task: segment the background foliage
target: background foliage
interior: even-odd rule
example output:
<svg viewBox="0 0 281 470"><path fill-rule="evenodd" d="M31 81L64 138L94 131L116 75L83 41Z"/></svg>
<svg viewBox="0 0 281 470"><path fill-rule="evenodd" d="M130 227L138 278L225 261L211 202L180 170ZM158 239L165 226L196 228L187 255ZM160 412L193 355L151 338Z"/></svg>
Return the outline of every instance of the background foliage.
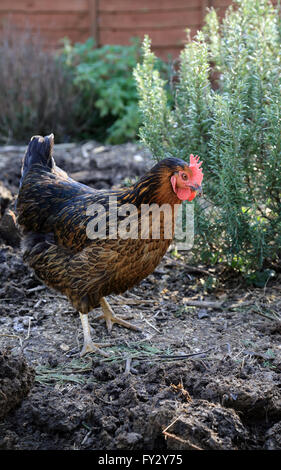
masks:
<svg viewBox="0 0 281 470"><path fill-rule="evenodd" d="M139 41L133 40L131 46L107 45L96 49L93 38L84 42L71 45L68 39L64 39L62 49L56 54L47 51L43 40L39 33L33 35L27 26L25 33L19 34L9 24L0 39L0 105L1 109L0 120L0 143L26 142L30 135L56 133L56 142L61 141L92 139L112 144L118 144L132 140L136 140L139 124L138 97L133 71L140 59L141 51ZM167 78L169 66L158 58L155 64Z"/></svg>
<svg viewBox="0 0 281 470"><path fill-rule="evenodd" d="M280 16L269 1L263 0L236 1L236 8L230 7L221 26L213 9L207 14L205 27L193 41L188 40L180 56L178 79L174 88L174 106L169 103L163 80L154 66L155 57L150 48L150 39L146 37L143 44L143 62L136 67L135 72L140 100L139 104L142 117L140 136L143 143L151 149L157 160L172 155L188 160L190 153L199 154L203 162L205 199L196 201L196 228L197 234L194 252L205 263L222 262L257 279L263 273L270 275L271 271L265 268L278 269L281 255L281 213L280 208L281 186L281 117Z"/></svg>
<svg viewBox="0 0 281 470"><path fill-rule="evenodd" d="M80 135L86 139L97 134L100 140L113 144L121 143L131 139L135 139L139 123L139 117L137 104L138 100L136 87L132 73L140 57L140 50L139 43L135 40L131 46L107 45L96 49L94 39L90 38L84 43L78 43L72 46L68 40L64 40L64 49L62 55L63 60L67 68L71 70L74 78L74 83L80 94L80 102L78 108L80 119L84 124Z"/></svg>

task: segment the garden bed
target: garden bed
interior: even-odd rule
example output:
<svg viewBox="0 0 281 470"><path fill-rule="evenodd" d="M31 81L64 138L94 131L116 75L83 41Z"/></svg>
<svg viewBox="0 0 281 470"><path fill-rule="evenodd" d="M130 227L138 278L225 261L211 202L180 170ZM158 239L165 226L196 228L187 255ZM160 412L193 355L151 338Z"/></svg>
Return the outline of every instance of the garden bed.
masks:
<svg viewBox="0 0 281 470"><path fill-rule="evenodd" d="M95 342L109 342L110 360L93 354L80 358L83 338L79 316L64 297L46 288L23 263L17 238L9 239L2 225L0 252L0 326L0 388L6 411L0 422L0 448L12 450L59 449L139 450L228 449L281 449L281 358L280 339L281 292L278 274L262 288L247 286L238 278L228 278L222 270L204 266L190 266L190 257L175 257L171 252L166 255L153 274L122 296L108 297L116 313L126 315L132 323L142 328L141 333L114 326L110 337L103 322L94 321L95 311L89 315L93 330L92 335ZM82 182L98 188L121 184L143 173L151 163L148 153L133 144L106 147L93 143L56 147L56 162ZM8 210L12 210L20 175L20 164L24 148L0 148L0 179L8 194L2 197L2 222ZM25 385L24 392L15 399L21 377ZM17 377L4 390L5 377ZM210 289L210 279L216 279L215 288ZM4 369L10 373L1 375Z"/></svg>

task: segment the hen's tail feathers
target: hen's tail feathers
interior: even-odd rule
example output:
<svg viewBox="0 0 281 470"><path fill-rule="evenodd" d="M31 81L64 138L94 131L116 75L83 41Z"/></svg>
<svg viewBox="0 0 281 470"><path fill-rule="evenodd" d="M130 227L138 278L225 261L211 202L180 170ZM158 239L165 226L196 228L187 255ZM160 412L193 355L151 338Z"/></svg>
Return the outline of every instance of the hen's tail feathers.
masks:
<svg viewBox="0 0 281 470"><path fill-rule="evenodd" d="M40 136L33 136L30 141L23 160L20 185L21 185L24 178L27 173L34 164L38 164L43 166L47 169L52 169L54 165L54 161L52 157L52 153L54 142L54 134L49 135L44 137Z"/></svg>

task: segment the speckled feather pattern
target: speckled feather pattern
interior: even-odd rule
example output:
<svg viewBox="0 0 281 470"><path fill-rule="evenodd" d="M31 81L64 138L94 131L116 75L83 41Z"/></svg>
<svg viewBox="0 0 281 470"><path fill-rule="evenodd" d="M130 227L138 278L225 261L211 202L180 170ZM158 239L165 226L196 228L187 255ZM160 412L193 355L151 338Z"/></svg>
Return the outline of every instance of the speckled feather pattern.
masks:
<svg viewBox="0 0 281 470"><path fill-rule="evenodd" d="M87 225L93 219L93 215L86 215L87 208L97 202L106 208L107 216L109 208L109 197L116 197L118 207L126 203L134 204L140 212L141 204L156 203L160 205L165 203L176 204L180 202L171 187L170 174L182 168L187 164L178 159L166 159L154 167L132 187L119 190L95 190L73 180L52 161L52 165L33 164L23 177L17 203L18 221L23 233L23 258L34 270L36 274L45 284L67 296L74 307L83 314L98 306L101 298L110 294L120 294L137 284L154 270L166 252L172 240L163 238L163 216L161 220L161 239L131 239L89 239L86 232ZM107 217L107 230L109 229L109 217Z"/></svg>

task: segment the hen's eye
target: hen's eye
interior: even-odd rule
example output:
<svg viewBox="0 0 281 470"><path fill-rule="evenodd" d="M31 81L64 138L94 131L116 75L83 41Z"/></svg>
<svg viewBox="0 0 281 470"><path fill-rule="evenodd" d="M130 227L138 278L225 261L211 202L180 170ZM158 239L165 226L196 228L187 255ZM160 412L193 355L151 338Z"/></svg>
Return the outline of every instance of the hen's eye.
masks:
<svg viewBox="0 0 281 470"><path fill-rule="evenodd" d="M182 179L185 180L187 180L187 176L184 172L182 175Z"/></svg>

